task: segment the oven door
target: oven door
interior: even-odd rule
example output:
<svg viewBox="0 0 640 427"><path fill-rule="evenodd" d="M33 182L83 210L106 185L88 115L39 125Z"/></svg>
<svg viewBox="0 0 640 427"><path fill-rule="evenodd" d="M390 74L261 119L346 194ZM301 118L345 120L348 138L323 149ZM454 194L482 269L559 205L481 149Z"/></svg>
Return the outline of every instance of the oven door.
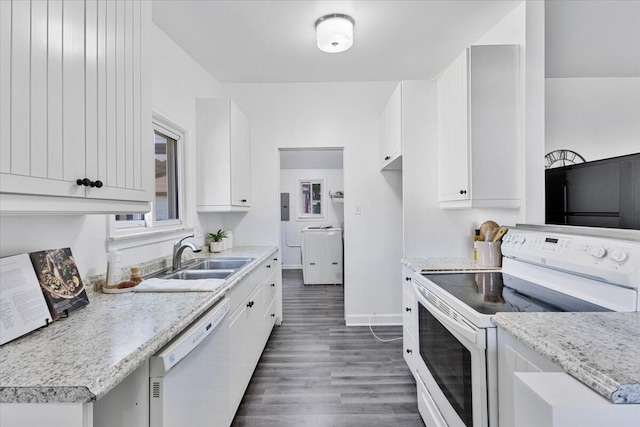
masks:
<svg viewBox="0 0 640 427"><path fill-rule="evenodd" d="M431 419L443 418L449 427L488 427L486 348L486 331L467 322L450 307L418 284L414 284L418 303L418 345L420 357L416 358L418 374L434 404L424 406L431 412L436 411L440 413L431 413Z"/></svg>

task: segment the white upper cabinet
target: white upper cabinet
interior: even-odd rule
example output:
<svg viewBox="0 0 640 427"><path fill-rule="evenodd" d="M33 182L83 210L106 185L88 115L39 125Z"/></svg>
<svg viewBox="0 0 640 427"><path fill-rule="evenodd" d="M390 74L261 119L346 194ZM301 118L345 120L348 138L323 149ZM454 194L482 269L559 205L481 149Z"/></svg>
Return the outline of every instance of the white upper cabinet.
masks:
<svg viewBox="0 0 640 427"><path fill-rule="evenodd" d="M471 46L448 67L438 80L438 135L439 199L443 208L516 208L520 206L520 178L518 156L520 151L519 120L519 47L515 45Z"/></svg>
<svg viewBox="0 0 640 427"><path fill-rule="evenodd" d="M402 169L402 139L403 135L402 120L403 109L402 102L402 83L400 83L393 92L380 114L380 157L381 171L388 170L397 170Z"/></svg>
<svg viewBox="0 0 640 427"><path fill-rule="evenodd" d="M199 212L213 212L248 211L251 203L251 186L250 135L249 120L231 99L197 99L197 177L197 208Z"/></svg>
<svg viewBox="0 0 640 427"><path fill-rule="evenodd" d="M150 2L140 0L120 2L102 0L70 1L15 0L0 2L0 200L2 213L39 212L81 213L146 212L153 195L153 151L151 127L149 60L146 47L150 31L151 15Z"/></svg>

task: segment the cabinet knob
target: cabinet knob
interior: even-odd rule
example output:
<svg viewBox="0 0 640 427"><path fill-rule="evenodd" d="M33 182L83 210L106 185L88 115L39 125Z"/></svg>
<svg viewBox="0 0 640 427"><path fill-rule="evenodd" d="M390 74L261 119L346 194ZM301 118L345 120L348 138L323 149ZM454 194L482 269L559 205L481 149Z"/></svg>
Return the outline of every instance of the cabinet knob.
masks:
<svg viewBox="0 0 640 427"><path fill-rule="evenodd" d="M332 262L332 265L338 265L338 262Z"/></svg>
<svg viewBox="0 0 640 427"><path fill-rule="evenodd" d="M310 262L312 263L308 263L311 265L316 265L316 263Z"/></svg>
<svg viewBox="0 0 640 427"><path fill-rule="evenodd" d="M78 186L90 186L92 182L87 178L83 178L85 179L77 179L76 182Z"/></svg>
<svg viewBox="0 0 640 427"><path fill-rule="evenodd" d="M271 317L275 317L275 314L271 314Z"/></svg>
<svg viewBox="0 0 640 427"><path fill-rule="evenodd" d="M273 283L272 282L271 287L275 287L275 283Z"/></svg>
<svg viewBox="0 0 640 427"><path fill-rule="evenodd" d="M246 203L247 201L247 199L241 199L242 204L243 203Z"/></svg>
<svg viewBox="0 0 640 427"><path fill-rule="evenodd" d="M406 307L405 310L406 312L410 312L413 310L409 307Z"/></svg>
<svg viewBox="0 0 640 427"><path fill-rule="evenodd" d="M412 350L410 349L406 349L407 354L411 354L412 352Z"/></svg>
<svg viewBox="0 0 640 427"><path fill-rule="evenodd" d="M390 159L390 156L386 156L384 160L386 161Z"/></svg>
<svg viewBox="0 0 640 427"><path fill-rule="evenodd" d="M467 193L467 191L465 190L461 190L458 192L462 195Z"/></svg>
<svg viewBox="0 0 640 427"><path fill-rule="evenodd" d="M247 303L247 307L251 308L252 306L253 308L254 302L255 301L250 301Z"/></svg>
<svg viewBox="0 0 640 427"><path fill-rule="evenodd" d="M94 181L93 180L90 184L91 187L100 188L104 185L103 184L102 181L98 180Z"/></svg>
<svg viewBox="0 0 640 427"><path fill-rule="evenodd" d="M273 258L274 261L278 261L278 258Z"/></svg>
<svg viewBox="0 0 640 427"><path fill-rule="evenodd" d="M266 268L271 268L271 265L266 265Z"/></svg>
<svg viewBox="0 0 640 427"><path fill-rule="evenodd" d="M411 277L407 276L406 278L405 276L405 281L411 281Z"/></svg>

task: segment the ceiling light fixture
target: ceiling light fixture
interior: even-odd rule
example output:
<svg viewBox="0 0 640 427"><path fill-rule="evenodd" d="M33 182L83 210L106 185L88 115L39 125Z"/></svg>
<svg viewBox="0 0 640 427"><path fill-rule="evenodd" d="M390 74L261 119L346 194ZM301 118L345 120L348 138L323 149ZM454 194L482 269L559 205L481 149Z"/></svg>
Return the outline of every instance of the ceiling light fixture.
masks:
<svg viewBox="0 0 640 427"><path fill-rule="evenodd" d="M328 53L339 53L348 50L353 44L353 30L355 22L352 17L344 14L331 14L320 17L315 23L317 35L317 47L321 50Z"/></svg>

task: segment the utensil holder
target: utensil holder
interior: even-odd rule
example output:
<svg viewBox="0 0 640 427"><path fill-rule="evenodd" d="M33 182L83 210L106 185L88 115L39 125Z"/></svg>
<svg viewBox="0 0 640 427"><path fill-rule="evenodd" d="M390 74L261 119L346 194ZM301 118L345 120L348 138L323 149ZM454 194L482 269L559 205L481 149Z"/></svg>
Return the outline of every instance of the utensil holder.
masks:
<svg viewBox="0 0 640 427"><path fill-rule="evenodd" d="M488 267L501 267L502 259L501 246L501 242L493 242L477 241L476 244L477 252L478 256L477 263L479 266Z"/></svg>

